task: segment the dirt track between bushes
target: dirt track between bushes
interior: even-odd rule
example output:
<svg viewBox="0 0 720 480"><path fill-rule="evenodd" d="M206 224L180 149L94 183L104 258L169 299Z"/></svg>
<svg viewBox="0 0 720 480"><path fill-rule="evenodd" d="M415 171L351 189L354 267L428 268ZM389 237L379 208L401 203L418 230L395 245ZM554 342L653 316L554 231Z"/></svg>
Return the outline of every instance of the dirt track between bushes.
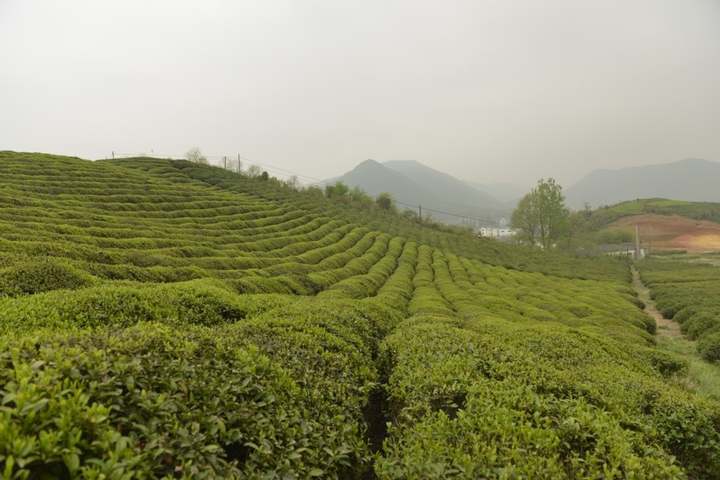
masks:
<svg viewBox="0 0 720 480"><path fill-rule="evenodd" d="M645 306L644 311L653 318L655 319L657 326L657 334L672 337L683 337L678 323L663 316L661 312L657 308L655 303L651 298L649 289L641 280L638 270L633 265L632 269L633 279L633 287L637 294L639 299L643 302Z"/></svg>

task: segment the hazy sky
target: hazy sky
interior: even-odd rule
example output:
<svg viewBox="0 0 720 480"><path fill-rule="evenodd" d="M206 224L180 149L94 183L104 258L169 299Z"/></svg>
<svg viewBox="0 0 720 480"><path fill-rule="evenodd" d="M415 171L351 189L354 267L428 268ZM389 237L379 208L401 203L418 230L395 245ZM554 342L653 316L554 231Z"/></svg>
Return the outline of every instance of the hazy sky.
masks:
<svg viewBox="0 0 720 480"><path fill-rule="evenodd" d="M195 144L209 154L240 154L252 160L322 178L338 175L363 160L417 160L469 180L527 182L551 174L567 184L595 168L669 162L689 156L720 160L720 0L479 0L459 1L325 0L191 1L173 0L0 0L0 149L43 151L95 158L109 156L111 151L181 154Z"/></svg>

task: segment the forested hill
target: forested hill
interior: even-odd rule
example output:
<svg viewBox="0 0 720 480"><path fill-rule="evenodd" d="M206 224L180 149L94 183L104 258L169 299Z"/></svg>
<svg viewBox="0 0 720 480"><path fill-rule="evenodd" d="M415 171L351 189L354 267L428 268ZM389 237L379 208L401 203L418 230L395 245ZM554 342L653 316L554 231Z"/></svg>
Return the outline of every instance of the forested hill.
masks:
<svg viewBox="0 0 720 480"><path fill-rule="evenodd" d="M655 347L655 322L644 313L627 280L627 263L610 258L582 259L519 248L419 224L385 211L327 200L318 189L301 192L272 179L254 178L184 161L137 159L93 162L49 155L0 152L0 461L4 478L363 479L531 478L588 479L605 478L712 479L720 474L720 403L688 391L687 365Z"/></svg>

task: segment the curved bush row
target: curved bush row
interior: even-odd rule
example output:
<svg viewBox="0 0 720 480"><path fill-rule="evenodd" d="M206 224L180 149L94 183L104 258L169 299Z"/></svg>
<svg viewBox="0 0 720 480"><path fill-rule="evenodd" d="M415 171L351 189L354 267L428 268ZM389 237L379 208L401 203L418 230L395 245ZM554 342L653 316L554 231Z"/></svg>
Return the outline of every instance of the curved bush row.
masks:
<svg viewBox="0 0 720 480"><path fill-rule="evenodd" d="M182 161L139 159L135 160L121 160L113 162L117 165L148 170L150 165L154 165L174 177L177 173L170 173L172 169L185 176L228 191L251 195L281 204L293 204L300 208L323 212L330 217L347 219L354 223L366 225L394 236L403 236L448 251L492 264L523 270L538 271L573 278L616 279L629 282L630 275L625 261L612 258L580 258L505 245L491 240L477 238L471 234L427 228L396 215L358 209L319 197L312 192L298 192L281 185L246 177L218 168L211 168Z"/></svg>
<svg viewBox="0 0 720 480"><path fill-rule="evenodd" d="M643 347L633 348L595 334L584 334L562 326L514 325L497 318L462 322L451 316L423 315L405 321L382 343L381 358L390 378L387 387L391 428L375 467L378 478L669 478L715 478L720 470L720 404L697 399L664 382L661 375L680 371L685 367L666 355Z"/></svg>
<svg viewBox="0 0 720 480"><path fill-rule="evenodd" d="M127 286L111 284L72 291L60 290L24 297L0 299L0 332L7 333L30 331L41 328L62 329L77 329L107 326L126 327L142 321L156 321L179 325L193 324L202 325L215 325L237 321L268 309L291 304L296 297L275 294L263 295L237 295L221 282L212 280L197 280L188 282L163 285L141 285Z"/></svg>
<svg viewBox="0 0 720 480"><path fill-rule="evenodd" d="M629 294L626 288L614 283L591 280L573 280L534 273L516 272L463 259L460 262L469 281L454 291L464 299L465 308L471 311L480 307L493 315L515 321L555 321L568 325L598 331L620 339L653 343L651 335L655 330L655 322L640 310L638 300ZM455 265L456 276L460 267Z"/></svg>
<svg viewBox="0 0 720 480"><path fill-rule="evenodd" d="M675 386L686 365L650 347L652 326L626 285L628 265L616 259L582 259L512 247L449 230L427 228L394 215L337 205L310 191L297 192L272 180L265 181L183 161L141 159L89 164L78 159L18 156L0 165L0 237L0 275L15 272L8 286L32 285L0 300L1 357L0 373L6 379L0 393L0 461L4 476L116 478L370 478L435 478L718 478L718 404L688 395ZM39 260L68 267L46 284L37 281ZM383 444L385 421L391 424Z"/></svg>
<svg viewBox="0 0 720 480"><path fill-rule="evenodd" d="M385 255L377 261L364 273L358 274L332 283L327 290L320 292L319 297L361 298L365 298L374 296L382 286L386 283L397 267L405 242L404 238L394 237L388 243Z"/></svg>
<svg viewBox="0 0 720 480"><path fill-rule="evenodd" d="M642 279L647 284L658 307L665 317L672 318L680 324L682 332L691 339L698 340L697 348L702 357L711 362L720 362L720 268L706 264L692 264L680 259L668 258L648 258L641 263L640 270Z"/></svg>
<svg viewBox="0 0 720 480"><path fill-rule="evenodd" d="M180 249L191 247L203 247L210 250L209 256L225 251L250 251L264 245L269 240L276 240L271 248L279 248L285 245L282 238L306 234L317 234L320 227L332 223L339 226L342 222L330 220L319 215L299 215L295 211L289 220L274 224L271 232L267 227L255 229L230 230L224 229L223 243L210 243L206 235L200 235L197 228L189 228L183 233L166 229L150 228L141 230L136 227L118 227L116 220L111 226L102 228L97 227L97 222L79 221L80 225L70 224L66 218L62 224L51 226L45 222L31 221L0 221L0 225L7 236L12 236L22 240L30 234L41 235L46 239L60 240L65 239L76 243L90 245L102 248L133 248L154 249L161 253L173 254L173 248ZM279 239L279 232L283 233Z"/></svg>
<svg viewBox="0 0 720 480"><path fill-rule="evenodd" d="M84 311L88 318L104 311L97 328L58 333L47 327L92 326L80 316L81 298L68 303L66 324L43 324L46 328L16 339L19 326L14 325L13 335L0 338L0 354L9 360L0 363L1 395L5 407L0 414L0 454L6 471L14 477L35 476L129 478L361 478L370 467L368 446L365 435L364 409L379 377L373 361L380 339L401 320L401 314L393 308L373 303L311 299L288 302L284 297L256 297L261 305L247 297L224 298L244 305L230 311L227 302L219 310L217 297L192 294L189 303L180 297L158 302L163 306L180 303L179 321L165 326L132 321L153 316L145 307L162 293L149 292L144 304L121 289L114 303L97 292L87 296ZM188 325L195 320L208 325L211 312L237 319L245 314L253 318L212 328ZM46 318L52 314L50 300L32 313ZM34 296L37 300L52 295L62 292Z"/></svg>
<svg viewBox="0 0 720 480"><path fill-rule="evenodd" d="M407 308L414 293L413 279L415 275L418 251L418 247L416 243L412 241L408 241L404 243L402 252L397 260L397 265L395 269L384 284L380 288L375 296L364 300L366 302L378 303L384 305L390 305L402 313L403 318L408 315Z"/></svg>

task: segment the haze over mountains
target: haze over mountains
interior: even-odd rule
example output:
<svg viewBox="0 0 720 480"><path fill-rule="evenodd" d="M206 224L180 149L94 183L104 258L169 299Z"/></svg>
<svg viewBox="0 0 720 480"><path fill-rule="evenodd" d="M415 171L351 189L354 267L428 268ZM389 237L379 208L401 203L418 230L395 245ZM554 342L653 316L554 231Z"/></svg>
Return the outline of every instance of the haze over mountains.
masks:
<svg viewBox="0 0 720 480"><path fill-rule="evenodd" d="M358 165L352 170L339 177L326 181L328 182L341 181L350 186L357 186L373 196L383 192L390 192L398 202L414 206L421 205L425 208L424 213L429 213L436 219L449 223L468 223L466 219L431 211L439 210L486 221L492 223L503 217L508 217L515 203L503 202L484 192L456 178L415 161L390 161L382 163L372 160L366 160Z"/></svg>
<svg viewBox="0 0 720 480"><path fill-rule="evenodd" d="M614 170L595 170L565 190L568 205L572 208L582 208L586 202L595 207L614 204L622 201L640 198L653 198L657 197L678 200L720 202L720 163L701 159L686 159L670 163L626 168Z"/></svg>
<svg viewBox="0 0 720 480"><path fill-rule="evenodd" d="M341 181L352 187L357 186L373 196L383 192L390 192L398 202L415 206L420 205L435 218L447 223L468 223L467 219L437 213L430 210L440 210L483 220L487 223L497 222L501 218L508 218L519 200L531 187L524 188L513 184L487 183L464 181L415 161L389 161L381 163L374 160L366 160L344 175L325 181L330 182ZM565 193L568 206L573 209L583 208L586 202L595 207L641 198L663 198L692 201L720 202L720 163L701 159L686 159L671 163L633 167L614 170L604 169L593 171L572 186L566 186Z"/></svg>

